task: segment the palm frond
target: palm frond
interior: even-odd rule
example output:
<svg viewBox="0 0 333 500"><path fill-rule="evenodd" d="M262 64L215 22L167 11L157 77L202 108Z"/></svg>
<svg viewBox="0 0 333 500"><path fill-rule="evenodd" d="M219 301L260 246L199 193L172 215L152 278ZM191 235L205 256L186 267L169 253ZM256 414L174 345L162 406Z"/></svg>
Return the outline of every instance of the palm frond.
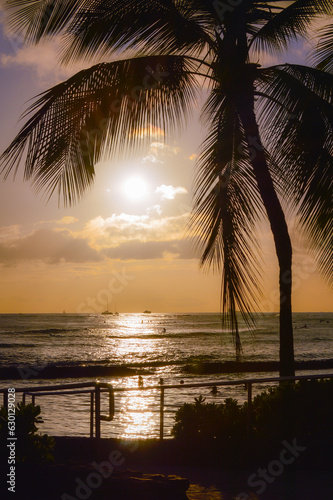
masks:
<svg viewBox="0 0 333 500"><path fill-rule="evenodd" d="M209 12L193 10L191 2L166 0L159 2L155 0L130 0L123 2L116 0L63 0L59 1L49 0L29 1L9 0L8 5L10 27L13 32L23 34L27 43L38 43L42 37L56 35L61 33L63 42L63 51L62 62L68 63L79 58L88 58L109 55L119 51L135 49L135 56L179 52L183 51L200 53L205 45L213 42L209 29L211 18L207 19Z"/></svg>
<svg viewBox="0 0 333 500"><path fill-rule="evenodd" d="M100 64L80 72L64 82L41 94L25 115L32 115L14 140L2 155L1 162L6 176L13 169L17 170L21 161L26 153L24 179L31 179L38 190L46 188L50 196L56 188L66 203L73 203L89 187L94 177L94 165L109 148L109 154L113 154L119 148L134 148L142 142L142 131L149 135L156 128L167 130L183 125L195 93L195 84L192 77L193 61L180 56L152 56Z"/></svg>
<svg viewBox="0 0 333 500"><path fill-rule="evenodd" d="M45 36L52 36L56 35L68 27L77 13L88 8L93 2L85 0L6 0L5 9L8 15L8 25L13 33L23 35L26 43L37 43Z"/></svg>
<svg viewBox="0 0 333 500"><path fill-rule="evenodd" d="M253 326L252 306L257 303L260 275L257 256L258 248L255 237L254 226L263 212L256 182L250 166L248 153L235 106L218 92L212 92L206 106L206 111L212 124L211 131L202 146L202 153L198 162L195 187L195 203L189 226L189 234L197 240L197 245L201 252L201 265L222 271L222 316L225 324L229 326L234 335L236 346L240 347L240 343L236 310L239 309L248 325Z"/></svg>
<svg viewBox="0 0 333 500"><path fill-rule="evenodd" d="M269 5L267 2L259 2L265 4L266 9L275 14L262 26L253 37L252 42L253 49L258 52L262 50L269 52L278 52L286 49L292 40L296 40L298 36L306 36L310 25L317 16L328 14L332 14L333 10L331 0L294 0L288 5L279 6L279 3L286 4L280 0Z"/></svg>
<svg viewBox="0 0 333 500"><path fill-rule="evenodd" d="M126 4L113 0L95 1L89 10L78 13L69 27L64 45L63 62L67 63L80 57L88 58L92 55L104 56L119 50L134 50L136 54L169 53L200 53L207 44L211 44L212 40L205 26L204 19L200 18L197 12L190 8L189 2L176 2L169 0L162 2L143 0L129 0Z"/></svg>
<svg viewBox="0 0 333 500"><path fill-rule="evenodd" d="M332 280L333 262L333 224L332 202L333 182L333 75L308 67L293 65L286 65L263 70L264 80L263 89L265 94L275 99L265 99L262 105L261 123L266 131L266 142L270 144L271 152L279 168L285 196L295 209L300 223L310 238L312 246L316 253L320 268L328 280Z"/></svg>
<svg viewBox="0 0 333 500"><path fill-rule="evenodd" d="M317 61L317 65L318 69L324 70L328 71L333 72L333 24L321 29L319 34L320 40L317 49L316 47L315 57Z"/></svg>

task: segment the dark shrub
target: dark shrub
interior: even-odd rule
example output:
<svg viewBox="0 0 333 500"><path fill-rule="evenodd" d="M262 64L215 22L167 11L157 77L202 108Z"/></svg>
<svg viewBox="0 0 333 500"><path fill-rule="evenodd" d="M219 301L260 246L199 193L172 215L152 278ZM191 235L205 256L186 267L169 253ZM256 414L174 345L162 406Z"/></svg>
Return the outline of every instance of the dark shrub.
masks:
<svg viewBox="0 0 333 500"><path fill-rule="evenodd" d="M269 444L274 441L280 443L285 439L301 438L306 440L313 439L333 439L333 380L305 380L295 383L283 383L256 396L253 400L251 417L252 431L252 436L256 441ZM240 406L235 399L228 398L222 404L206 403L204 397L200 396L192 404L186 403L179 408L175 418L176 422L171 433L178 439L184 439L193 441L210 440L230 440L236 443L245 440L247 433L247 402Z"/></svg>
<svg viewBox="0 0 333 500"><path fill-rule="evenodd" d="M253 422L254 434L265 439L271 439L273 435L277 439L285 439L300 436L306 439L313 437L333 437L332 427L333 417L333 380L314 380L308 381L304 380L296 383L284 383L261 394L255 397L253 403Z"/></svg>
<svg viewBox="0 0 333 500"><path fill-rule="evenodd" d="M172 433L176 438L183 439L189 439L193 441L204 440L238 438L243 435L245 428L245 414L243 409L235 399L229 398L220 404L210 403L205 403L205 399L200 395L193 404L185 403L177 412L175 417L176 423L172 429Z"/></svg>
<svg viewBox="0 0 333 500"><path fill-rule="evenodd" d="M29 463L40 463L53 460L53 452L55 443L54 439L46 434L43 435L37 434L37 425L43 422L40 415L41 411L40 406L35 406L31 404L25 405L18 403L15 410L15 438L16 436L15 446L16 462ZM10 437L8 433L8 417L7 408L3 407L0 410L0 441L2 444L1 458L5 460L8 453L5 443L8 443L7 437Z"/></svg>

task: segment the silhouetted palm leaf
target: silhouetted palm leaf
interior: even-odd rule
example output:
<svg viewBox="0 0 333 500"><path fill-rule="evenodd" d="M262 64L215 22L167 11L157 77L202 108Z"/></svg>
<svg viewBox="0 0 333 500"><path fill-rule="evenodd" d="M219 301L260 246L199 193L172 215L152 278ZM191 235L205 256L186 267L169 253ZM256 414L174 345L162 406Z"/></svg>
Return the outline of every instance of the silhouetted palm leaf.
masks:
<svg viewBox="0 0 333 500"><path fill-rule="evenodd" d="M266 100L262 111L263 129L269 131L273 129L275 134L266 133L266 141L270 141L271 152L280 170L280 176L283 183L283 192L286 198L295 207L301 226L305 229L316 252L322 270L328 279L332 279L333 263L332 220L333 165L333 110L332 106L333 94L333 75L303 66L286 65L262 70L263 80L266 80L262 88L264 94L274 97L274 100Z"/></svg>
<svg viewBox="0 0 333 500"><path fill-rule="evenodd" d="M42 94L25 115L34 112L16 138L3 154L1 159L5 166L6 175L15 167L26 151L25 179L32 179L38 190L46 187L51 195L56 187L65 201L71 203L80 197L93 180L95 172L94 165L101 157L107 144L109 154L118 147L135 147L156 128L168 129L180 126L185 119L194 95L196 85L191 74L193 67L193 61L180 56L151 56L140 58L99 64L81 72ZM147 134L142 135L141 129L147 130Z"/></svg>
<svg viewBox="0 0 333 500"><path fill-rule="evenodd" d="M316 57L318 61L318 68L322 70L333 71L333 23L321 30L319 34L320 36L320 41L318 46L316 50Z"/></svg>
<svg viewBox="0 0 333 500"><path fill-rule="evenodd" d="M139 0L130 0L125 3L113 0L95 1L93 7L89 11L77 13L67 31L68 39L67 48L64 52L63 61L68 62L79 57L88 57L92 55L103 55L113 53L118 50L135 50L135 54L142 53L146 54L157 53L181 53L186 51L187 55L193 53L199 54L204 48L206 44L211 45L213 41L207 28L211 25L204 22L203 17L190 7L189 2L173 2L169 0L162 2Z"/></svg>
<svg viewBox="0 0 333 500"><path fill-rule="evenodd" d="M130 0L123 2L116 0L78 0L74 1L66 0L57 1L51 0L27 1L9 0L8 7L14 10L11 17L11 26L14 32L19 28L24 32L26 41L30 43L36 43L44 36L53 36L61 32L65 34L63 61L67 63L80 57L101 56L111 54L120 49L136 49L136 56L142 47L144 55L179 52L193 50L199 54L205 45L213 42L204 26L210 27L210 23L203 23L203 11L197 12L191 8L190 2L174 2L170 0L159 1L139 0Z"/></svg>
<svg viewBox="0 0 333 500"><path fill-rule="evenodd" d="M222 274L222 304L223 318L234 334L236 346L240 347L236 310L238 306L245 321L250 326L254 325L251 311L258 298L260 275L257 257L259 253L255 235L255 225L263 214L263 207L249 158L249 154L243 134L240 120L234 105L215 88L206 104L205 111L207 122L211 123L210 132L202 147L202 152L198 161L195 188L195 204L188 231L196 240L202 254L201 262L203 266L217 268Z"/></svg>
<svg viewBox="0 0 333 500"><path fill-rule="evenodd" d="M26 42L31 43L37 43L45 36L49 36L56 35L67 27L72 22L73 18L80 10L88 8L94 3L90 0L7 0L5 7L11 14L9 20L9 26L14 33L19 33L24 35Z"/></svg>
<svg viewBox="0 0 333 500"><path fill-rule="evenodd" d="M253 38L253 47L259 51L264 49L270 52L275 52L287 48L291 40L295 40L301 35L306 36L309 26L318 15L323 14L332 14L332 5L331 0L299 0L289 3L286 7L286 2L282 0L277 0L272 3L269 8L271 15L270 19L257 31ZM268 7L267 1L259 1L258 4L262 4Z"/></svg>

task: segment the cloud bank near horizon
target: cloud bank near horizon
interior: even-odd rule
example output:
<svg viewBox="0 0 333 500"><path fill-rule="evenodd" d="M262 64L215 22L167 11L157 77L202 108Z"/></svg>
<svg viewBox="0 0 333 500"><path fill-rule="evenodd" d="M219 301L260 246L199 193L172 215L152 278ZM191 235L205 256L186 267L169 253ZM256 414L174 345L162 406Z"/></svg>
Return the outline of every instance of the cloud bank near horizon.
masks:
<svg viewBox="0 0 333 500"><path fill-rule="evenodd" d="M177 216L162 217L160 211L150 210L145 215L119 214L114 214L106 218L99 216L88 221L82 229L76 230L67 227L79 221L73 217L65 217L59 220L47 221L40 221L29 234L25 234L23 228L17 225L0 228L0 264L7 267L15 266L28 261L38 261L51 265L62 263L100 263L108 259L121 260L180 259L196 259L193 242L184 238L184 231L188 218L188 213Z"/></svg>

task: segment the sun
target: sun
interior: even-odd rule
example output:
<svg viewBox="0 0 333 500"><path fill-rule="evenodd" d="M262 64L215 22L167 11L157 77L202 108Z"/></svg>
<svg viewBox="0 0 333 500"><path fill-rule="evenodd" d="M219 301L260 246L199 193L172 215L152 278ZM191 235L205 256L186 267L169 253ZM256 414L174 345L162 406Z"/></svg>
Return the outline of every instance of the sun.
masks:
<svg viewBox="0 0 333 500"><path fill-rule="evenodd" d="M123 185L123 191L128 198L135 200L142 198L146 195L148 191L146 182L141 178L139 177L134 177L127 179Z"/></svg>

